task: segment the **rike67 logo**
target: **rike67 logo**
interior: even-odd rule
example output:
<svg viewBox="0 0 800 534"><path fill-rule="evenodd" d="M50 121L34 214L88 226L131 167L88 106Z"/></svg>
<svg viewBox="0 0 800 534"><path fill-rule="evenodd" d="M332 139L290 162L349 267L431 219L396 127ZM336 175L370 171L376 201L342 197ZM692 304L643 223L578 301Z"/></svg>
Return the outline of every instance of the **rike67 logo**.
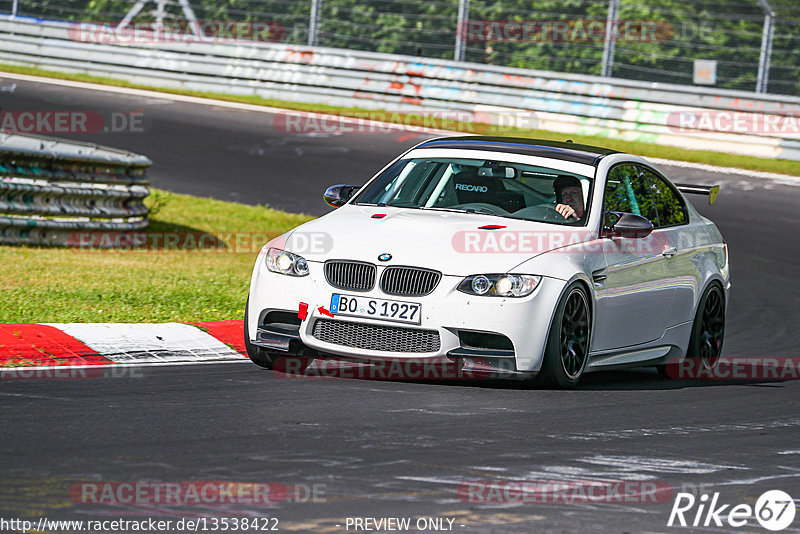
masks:
<svg viewBox="0 0 800 534"><path fill-rule="evenodd" d="M753 517L761 527L771 531L781 531L790 526L795 518L796 506L792 497L782 490L771 490L762 494L756 502L754 507L743 503L735 505L720 503L720 493L716 492L710 496L704 493L698 498L690 493L678 493L672 508L667 525L671 526L716 527L729 527L738 528L755 524L750 521Z"/></svg>

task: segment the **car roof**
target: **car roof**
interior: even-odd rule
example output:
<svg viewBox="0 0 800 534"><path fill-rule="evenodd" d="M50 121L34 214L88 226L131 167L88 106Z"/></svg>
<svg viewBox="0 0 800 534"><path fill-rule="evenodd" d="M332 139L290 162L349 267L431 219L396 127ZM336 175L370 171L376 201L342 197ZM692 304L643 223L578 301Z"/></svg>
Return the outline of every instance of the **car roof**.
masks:
<svg viewBox="0 0 800 534"><path fill-rule="evenodd" d="M544 157L596 166L604 156L620 152L604 148L574 143L570 141L564 142L517 137L467 136L435 138L420 144L415 148L445 148L475 150L486 150Z"/></svg>

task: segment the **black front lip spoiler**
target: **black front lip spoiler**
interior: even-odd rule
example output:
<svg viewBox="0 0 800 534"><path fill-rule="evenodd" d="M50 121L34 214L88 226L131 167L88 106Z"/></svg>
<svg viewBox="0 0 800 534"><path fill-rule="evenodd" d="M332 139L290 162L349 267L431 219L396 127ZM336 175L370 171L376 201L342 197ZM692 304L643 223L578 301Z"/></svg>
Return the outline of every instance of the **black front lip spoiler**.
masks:
<svg viewBox="0 0 800 534"><path fill-rule="evenodd" d="M494 376L509 378L524 378L534 376L537 372L521 371L517 370L516 365L515 352L511 350L465 347L459 347L448 352L447 357L453 360L460 361L463 368L469 369L473 371L489 373Z"/></svg>
<svg viewBox="0 0 800 534"><path fill-rule="evenodd" d="M266 325L262 325L257 329L256 338L252 343L268 350L281 353L286 356L314 356L324 359L331 359L344 360L369 364L371 360L360 357L349 358L345 356L321 354L315 350L305 346L300 340L299 326L281 323L274 323ZM520 371L516 369L515 354L513 350L488 349L465 347L459 347L448 352L445 357L457 361L466 368L483 371L501 376L512 377L529 377L536 372Z"/></svg>
<svg viewBox="0 0 800 534"><path fill-rule="evenodd" d="M458 357L463 358L470 357L493 358L505 358L512 359L516 356L513 350L492 349L484 349L468 347L459 347L448 352L446 356L454 358Z"/></svg>
<svg viewBox="0 0 800 534"><path fill-rule="evenodd" d="M273 323L268 325L262 325L258 327L255 340L251 340L253 344L272 351L291 353L294 346L302 345L299 334L299 326L281 323Z"/></svg>

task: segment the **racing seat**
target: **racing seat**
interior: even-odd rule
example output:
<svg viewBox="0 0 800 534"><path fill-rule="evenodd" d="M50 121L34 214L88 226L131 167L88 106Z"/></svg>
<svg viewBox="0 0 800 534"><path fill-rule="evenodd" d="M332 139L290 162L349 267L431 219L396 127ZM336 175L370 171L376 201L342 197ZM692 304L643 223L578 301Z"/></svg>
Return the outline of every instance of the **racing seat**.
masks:
<svg viewBox="0 0 800 534"><path fill-rule="evenodd" d="M478 176L477 168L471 167L453 175L452 181L459 204L478 203L483 203L497 206L510 213L526 207L524 196L522 193L507 190L503 182L504 179L488 176Z"/></svg>

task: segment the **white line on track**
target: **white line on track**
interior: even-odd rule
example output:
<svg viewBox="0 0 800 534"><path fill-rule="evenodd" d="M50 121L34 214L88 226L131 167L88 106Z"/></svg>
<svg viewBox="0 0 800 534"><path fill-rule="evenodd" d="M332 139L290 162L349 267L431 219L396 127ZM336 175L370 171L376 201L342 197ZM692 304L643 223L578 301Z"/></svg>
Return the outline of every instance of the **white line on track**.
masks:
<svg viewBox="0 0 800 534"><path fill-rule="evenodd" d="M637 428L579 433L547 434L549 438L579 441L613 441L624 439L646 437L673 436L687 436L695 434L744 432L752 432L756 430L790 428L800 426L800 418L787 419L756 422L725 423L707 426L679 426L655 428Z"/></svg>
<svg viewBox="0 0 800 534"><path fill-rule="evenodd" d="M72 369L91 369L102 370L109 369L144 368L159 366L189 366L240 363L253 365L251 361L246 357L242 357L237 359L205 361L200 360L196 361L156 362L150 361L138 363L120 363L98 364L72 365L55 365L0 367L0 380L4 373L11 374L16 371L28 373L32 371L41 371L54 370L66 372Z"/></svg>
<svg viewBox="0 0 800 534"><path fill-rule="evenodd" d="M72 401L76 399L72 399L63 397L57 397L37 395L17 393L12 393L0 392L0 396L6 396L19 397L40 399L47 400Z"/></svg>
<svg viewBox="0 0 800 534"><path fill-rule="evenodd" d="M383 128L443 135L468 135L463 132L459 132L406 125L311 112L298 111L280 108L175 94L156 91L113 86L19 74L0 72L0 79L7 78L24 81L57 85L74 88L99 91L151 98L157 98L180 102L273 114L284 114L288 112L306 117L311 117L327 121L337 120L346 124L369 124ZM722 167L699 163L648 157L647 159L658 165L687 168L722 174L730 174L775 180L781 180L790 185L800 185L800 177L784 174L749 170L731 167Z"/></svg>
<svg viewBox="0 0 800 534"><path fill-rule="evenodd" d="M759 178L779 181L788 185L800 185L800 176L787 175L783 174L751 170L729 167L721 167L705 164L650 157L644 158L658 165L686 168L716 173L739 175L751 178Z"/></svg>

